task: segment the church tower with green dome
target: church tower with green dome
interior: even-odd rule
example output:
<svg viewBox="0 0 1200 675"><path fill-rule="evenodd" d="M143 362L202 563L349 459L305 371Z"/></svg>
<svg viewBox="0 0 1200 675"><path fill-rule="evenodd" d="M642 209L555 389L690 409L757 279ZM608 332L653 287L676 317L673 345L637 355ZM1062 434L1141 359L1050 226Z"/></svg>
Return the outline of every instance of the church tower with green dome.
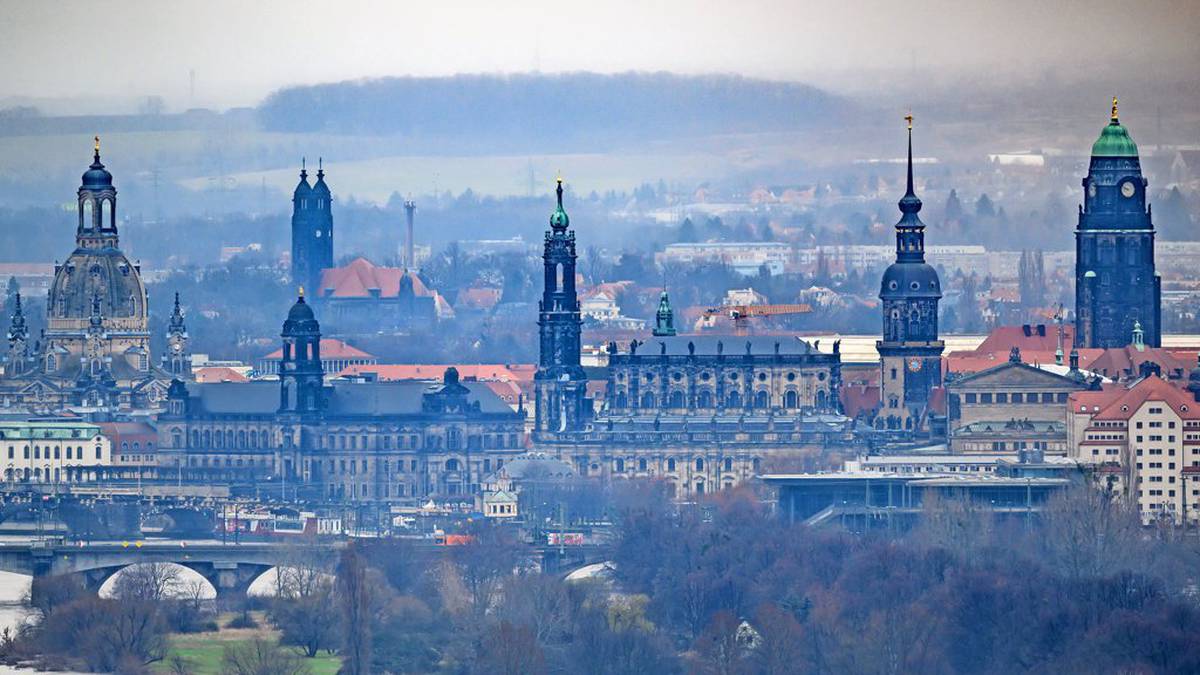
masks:
<svg viewBox="0 0 1200 675"><path fill-rule="evenodd" d="M1079 209L1076 239L1076 346L1086 348L1115 348L1127 346L1135 326L1141 324L1146 346L1161 347L1161 281L1155 271L1154 252L1154 232L1150 209L1146 200L1147 181L1142 175L1137 147L1118 117L1117 100L1114 96L1110 121L1093 145L1088 175L1083 180L1084 200Z"/></svg>
<svg viewBox="0 0 1200 675"><path fill-rule="evenodd" d="M582 431L591 418L591 403L586 394L587 376L581 364L581 312L575 283L577 257L574 233L563 205L563 183L561 177L557 181L557 206L550 218L550 230L545 231L544 248L544 292L539 304L539 363L535 378L535 438L548 439L558 434Z"/></svg>

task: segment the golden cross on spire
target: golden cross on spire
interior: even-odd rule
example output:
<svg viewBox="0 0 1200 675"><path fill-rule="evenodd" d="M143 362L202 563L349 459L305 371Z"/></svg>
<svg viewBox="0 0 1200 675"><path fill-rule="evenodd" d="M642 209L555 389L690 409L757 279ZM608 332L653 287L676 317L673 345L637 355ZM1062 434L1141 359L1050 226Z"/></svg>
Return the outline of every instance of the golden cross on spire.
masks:
<svg viewBox="0 0 1200 675"><path fill-rule="evenodd" d="M1111 119L1115 122L1118 118L1118 99L1115 94L1112 99L1112 104Z"/></svg>
<svg viewBox="0 0 1200 675"><path fill-rule="evenodd" d="M906 121L908 130L912 130L913 126L913 116L911 112L904 117Z"/></svg>
<svg viewBox="0 0 1200 675"><path fill-rule="evenodd" d="M95 152L99 153L100 147L100 140L98 135L94 136L94 146Z"/></svg>

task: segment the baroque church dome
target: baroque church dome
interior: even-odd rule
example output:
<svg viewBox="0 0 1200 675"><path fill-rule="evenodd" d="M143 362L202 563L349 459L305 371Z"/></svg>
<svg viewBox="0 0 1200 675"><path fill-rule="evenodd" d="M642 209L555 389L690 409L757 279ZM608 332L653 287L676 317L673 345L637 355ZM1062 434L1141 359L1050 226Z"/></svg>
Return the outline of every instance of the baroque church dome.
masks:
<svg viewBox="0 0 1200 675"><path fill-rule="evenodd" d="M67 260L57 266L48 297L48 311L52 328L83 327L97 313L107 321L118 321L114 326L129 330L145 330L148 312L146 290L137 267L129 261L119 247L115 212L116 194L111 175L100 161L98 138L93 163L83 175L78 193L79 221L76 247Z"/></svg>

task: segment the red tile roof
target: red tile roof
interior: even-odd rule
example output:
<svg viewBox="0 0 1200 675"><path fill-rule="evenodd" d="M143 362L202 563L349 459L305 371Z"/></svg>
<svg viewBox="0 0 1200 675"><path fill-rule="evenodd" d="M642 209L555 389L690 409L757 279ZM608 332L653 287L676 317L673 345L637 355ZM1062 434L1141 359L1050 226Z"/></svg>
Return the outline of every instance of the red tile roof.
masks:
<svg viewBox="0 0 1200 675"><path fill-rule="evenodd" d="M851 384L842 386L839 391L839 395L845 414L850 417L856 417L861 413L874 411L879 408L881 399L880 389L878 385Z"/></svg>
<svg viewBox="0 0 1200 675"><path fill-rule="evenodd" d="M1096 420L1128 420L1147 401L1161 402L1168 406L1183 419L1200 419L1200 404L1187 392L1152 374L1130 388L1121 396L1112 401L1092 418Z"/></svg>
<svg viewBox="0 0 1200 675"><path fill-rule="evenodd" d="M535 364L380 364L376 365L352 365L340 372L338 376L359 376L372 373L381 381L416 380L426 380L441 381L446 369L452 366L458 370L460 378L487 381L491 380L505 382L532 382L537 369Z"/></svg>
<svg viewBox="0 0 1200 675"><path fill-rule="evenodd" d="M202 383L225 382L246 382L250 379L235 369L223 366L213 366L211 367L202 367L195 370L193 374L196 382Z"/></svg>
<svg viewBox="0 0 1200 675"><path fill-rule="evenodd" d="M374 356L335 338L322 338L319 345L322 360L335 359L374 359ZM262 358L266 360L277 360L282 358L282 348L279 348Z"/></svg>
<svg viewBox="0 0 1200 675"><path fill-rule="evenodd" d="M379 267L364 258L359 257L344 267L326 269L322 271L320 286L317 290L317 296L321 298L359 298L378 297L391 298L398 297L402 278L408 278L411 282L414 295L420 297L430 297L434 294L424 283L417 274L402 268Z"/></svg>
<svg viewBox="0 0 1200 675"><path fill-rule="evenodd" d="M1022 352L1048 352L1052 354L1056 351L1058 344L1058 329L1055 324L1045 325L1013 326L1001 326L994 329L975 351L978 355L991 353L1007 355L1014 346L1019 348ZM1065 351L1069 351L1074 339L1074 325L1063 324L1064 333L1063 342ZM1026 335L1027 330L1030 334Z"/></svg>
<svg viewBox="0 0 1200 675"><path fill-rule="evenodd" d="M1175 351L1162 348L1144 347L1141 351L1132 346L1102 350L1102 354L1093 361L1090 368L1110 378L1138 377L1142 363L1149 362L1157 364L1165 377L1187 377L1195 361L1195 351Z"/></svg>
<svg viewBox="0 0 1200 675"><path fill-rule="evenodd" d="M489 287L472 287L460 291L457 296L455 306L463 309L488 310L498 304L502 296L502 289Z"/></svg>

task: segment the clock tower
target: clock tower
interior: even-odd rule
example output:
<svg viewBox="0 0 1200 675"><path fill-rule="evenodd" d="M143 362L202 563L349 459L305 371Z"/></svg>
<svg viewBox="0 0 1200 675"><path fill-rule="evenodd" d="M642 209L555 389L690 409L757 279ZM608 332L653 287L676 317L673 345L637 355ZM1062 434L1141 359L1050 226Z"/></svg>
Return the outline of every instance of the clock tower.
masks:
<svg viewBox="0 0 1200 675"><path fill-rule="evenodd" d="M1142 175L1137 147L1118 118L1117 100L1114 96L1110 120L1093 146L1088 175L1083 180L1084 202L1080 205L1076 233L1076 346L1086 348L1115 348L1127 346L1136 324L1141 324L1146 346L1161 347L1161 281L1155 271L1154 252L1154 232L1150 208L1146 202L1147 181Z"/></svg>
<svg viewBox="0 0 1200 675"><path fill-rule="evenodd" d="M293 196L293 213L291 227L292 246L291 261L293 281L298 285L311 287L314 297L319 297L322 270L333 267L333 221L331 207L332 198L330 190L324 179L323 167L319 164L316 183L310 186L307 172L302 160L300 179Z"/></svg>
<svg viewBox="0 0 1200 675"><path fill-rule="evenodd" d="M906 117L908 125L907 191L898 204L902 215L896 226L896 261L883 273L880 296L883 313L883 336L876 344L881 361L881 409L876 424L891 429L918 430L927 424L926 410L932 388L941 385L941 356L944 346L938 335L938 304L941 297L940 282L935 269L926 263L924 255L924 225L918 215L923 203L914 193L912 155L912 115Z"/></svg>

